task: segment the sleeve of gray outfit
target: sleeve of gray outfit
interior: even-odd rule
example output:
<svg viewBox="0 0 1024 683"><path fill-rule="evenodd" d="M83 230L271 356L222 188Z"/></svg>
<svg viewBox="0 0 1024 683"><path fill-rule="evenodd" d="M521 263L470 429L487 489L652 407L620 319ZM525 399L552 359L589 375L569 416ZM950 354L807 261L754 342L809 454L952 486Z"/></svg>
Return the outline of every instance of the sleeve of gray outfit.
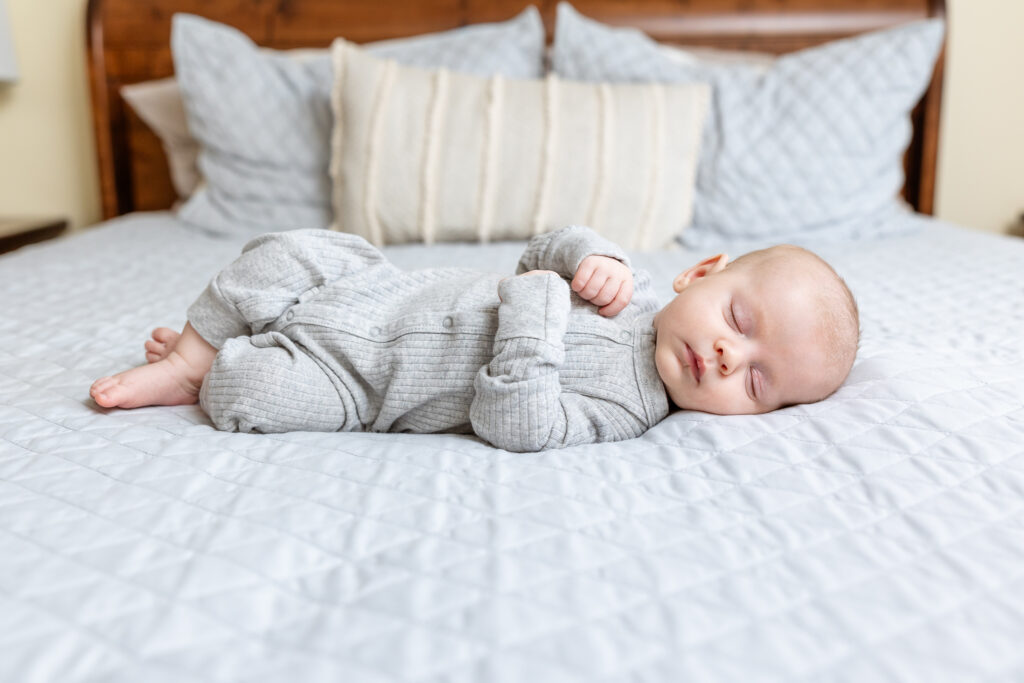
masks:
<svg viewBox="0 0 1024 683"><path fill-rule="evenodd" d="M619 246L596 233L588 227L577 225L571 225L559 230L539 235L530 240L517 266L517 274L535 270L551 270L566 278L572 280L581 261L589 255L602 255L612 257L630 266L629 260L625 252Z"/></svg>
<svg viewBox="0 0 1024 683"><path fill-rule="evenodd" d="M639 436L645 429L643 422L623 407L609 401L562 391L558 372L565 355L563 338L567 327L570 308L569 287L565 280L552 273L505 279L499 286L499 319L492 361L478 372L474 384L475 393L470 412L471 423L476 434L498 448L523 452L603 441L613 441Z"/></svg>
<svg viewBox="0 0 1024 683"><path fill-rule="evenodd" d="M385 260L379 251L354 235L318 229L271 233L259 236L246 244L238 258L214 277L206 289L189 308L187 316L190 323L203 338L218 350L229 338L259 334L307 292L337 279L352 269L353 261L361 259L363 263Z"/></svg>
<svg viewBox="0 0 1024 683"><path fill-rule="evenodd" d="M633 269L630 260L624 250L613 242L599 235L587 226L571 225L556 231L539 235L531 239L516 268L519 274L533 270L551 270L571 281L583 259L591 255L602 255L617 259L633 270L634 278L634 292L631 303L645 311L658 310L660 306L651 283L650 277L646 272Z"/></svg>
<svg viewBox="0 0 1024 683"><path fill-rule="evenodd" d="M630 305L638 308L642 311L648 311L652 312L660 310L661 306L654 289L649 273L643 270L634 270L634 290Z"/></svg>

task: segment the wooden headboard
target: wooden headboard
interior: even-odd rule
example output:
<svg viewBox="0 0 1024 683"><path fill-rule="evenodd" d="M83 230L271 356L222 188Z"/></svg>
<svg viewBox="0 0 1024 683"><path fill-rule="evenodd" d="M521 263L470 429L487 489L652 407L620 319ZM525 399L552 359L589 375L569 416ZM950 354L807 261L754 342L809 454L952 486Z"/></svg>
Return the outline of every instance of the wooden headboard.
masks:
<svg viewBox="0 0 1024 683"><path fill-rule="evenodd" d="M441 30L478 22L505 20L520 12L531 0L89 0L87 15L87 55L104 219L136 210L166 209L176 200L161 143L118 94L122 85L168 76L174 73L170 45L171 16L176 12L189 12L238 27L260 45L276 48L327 47L337 35L361 43ZM787 52L846 36L931 16L945 16L944 0L574 0L573 5L582 13L605 23L638 27L661 42L777 53ZM914 135L905 159L906 179L903 195L919 212L933 213L943 62L941 55L930 85L913 114ZM550 41L557 0L533 0L543 14Z"/></svg>

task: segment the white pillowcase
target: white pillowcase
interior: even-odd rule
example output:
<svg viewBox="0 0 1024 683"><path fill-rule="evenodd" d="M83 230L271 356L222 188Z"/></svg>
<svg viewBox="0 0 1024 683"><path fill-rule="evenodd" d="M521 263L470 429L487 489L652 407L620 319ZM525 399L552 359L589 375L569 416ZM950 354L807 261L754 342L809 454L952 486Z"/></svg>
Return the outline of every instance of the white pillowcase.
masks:
<svg viewBox="0 0 1024 683"><path fill-rule="evenodd" d="M591 84L558 80L490 78L405 66L375 57L341 39L332 47L335 78L332 101L335 122L331 153L335 229L359 234L376 245L414 241L488 240L521 239L572 223L584 223L625 247L637 250L668 246L691 219L695 170L703 123L711 94L706 84Z"/></svg>

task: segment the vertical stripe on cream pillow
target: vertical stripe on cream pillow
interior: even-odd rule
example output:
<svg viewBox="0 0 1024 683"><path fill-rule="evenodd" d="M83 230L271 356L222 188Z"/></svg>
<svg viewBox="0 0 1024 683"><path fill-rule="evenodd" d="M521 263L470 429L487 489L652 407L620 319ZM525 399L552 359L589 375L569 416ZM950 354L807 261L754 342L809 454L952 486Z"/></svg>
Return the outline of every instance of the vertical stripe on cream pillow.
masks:
<svg viewBox="0 0 1024 683"><path fill-rule="evenodd" d="M336 229L357 234L378 245L416 241L476 241L522 239L572 223L584 223L628 249L651 249L666 246L690 224L699 144L711 92L706 84L604 84L564 81L552 76L542 80L486 78L447 71L420 69L377 58L339 38L332 47L334 70L331 170Z"/></svg>

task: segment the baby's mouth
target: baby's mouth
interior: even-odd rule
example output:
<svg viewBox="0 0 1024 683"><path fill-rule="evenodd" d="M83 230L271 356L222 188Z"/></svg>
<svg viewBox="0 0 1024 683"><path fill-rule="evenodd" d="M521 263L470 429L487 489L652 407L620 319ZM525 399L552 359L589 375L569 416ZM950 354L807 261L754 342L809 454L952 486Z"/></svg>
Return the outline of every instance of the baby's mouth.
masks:
<svg viewBox="0 0 1024 683"><path fill-rule="evenodd" d="M688 357L689 366L698 385L704 372L704 363L702 358L696 354L689 345L684 342Z"/></svg>

